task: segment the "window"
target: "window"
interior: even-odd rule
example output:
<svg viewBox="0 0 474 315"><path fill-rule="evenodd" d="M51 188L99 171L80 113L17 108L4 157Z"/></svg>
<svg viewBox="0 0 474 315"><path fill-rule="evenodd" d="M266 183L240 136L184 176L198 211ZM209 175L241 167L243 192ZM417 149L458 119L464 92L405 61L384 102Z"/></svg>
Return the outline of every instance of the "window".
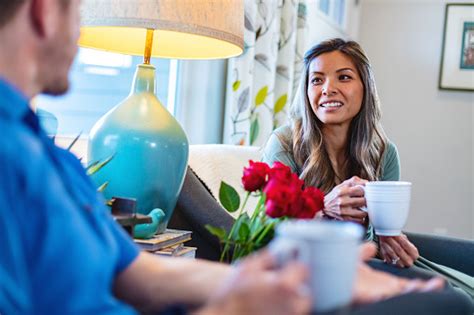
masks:
<svg viewBox="0 0 474 315"><path fill-rule="evenodd" d="M320 0L319 5L319 10L323 13L327 15L329 15L329 0Z"/></svg>
<svg viewBox="0 0 474 315"><path fill-rule="evenodd" d="M346 5L346 0L319 0L319 10L323 15L327 17L333 22L339 26L339 27L344 28L345 23Z"/></svg>
<svg viewBox="0 0 474 315"><path fill-rule="evenodd" d="M59 97L54 97L43 95L38 96L35 100L38 109L47 111L54 115L58 121L57 135L73 138L81 132L86 137L97 120L126 97L130 93L131 85L136 66L142 63L143 57L123 55L81 48L73 64L70 74L71 89L66 95ZM170 81L170 77L176 76L176 60L153 58L152 63L156 68L156 88L157 96L164 105L169 105L168 110L173 109L174 104L169 104L168 99L172 101L173 97L169 97L169 82L176 82L176 80ZM43 112L40 117L52 119L51 115Z"/></svg>

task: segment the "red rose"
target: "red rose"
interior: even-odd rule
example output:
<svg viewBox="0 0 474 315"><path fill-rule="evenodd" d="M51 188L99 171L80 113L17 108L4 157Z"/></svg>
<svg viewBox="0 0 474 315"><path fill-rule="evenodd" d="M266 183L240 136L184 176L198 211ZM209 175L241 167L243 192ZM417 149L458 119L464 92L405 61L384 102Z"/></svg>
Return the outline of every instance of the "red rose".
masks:
<svg viewBox="0 0 474 315"><path fill-rule="evenodd" d="M324 194L318 189L314 187L307 187L301 195L301 203L302 205L300 210L295 215L296 218L305 219L309 219L314 218L317 212L323 209L324 205Z"/></svg>
<svg viewBox="0 0 474 315"><path fill-rule="evenodd" d="M297 202L302 191L303 181L298 178L296 174L290 174L290 176L276 176L270 179L264 189L266 196L266 201L265 205L267 210L267 214L272 217L291 216L291 208L294 203Z"/></svg>
<svg viewBox="0 0 474 315"><path fill-rule="evenodd" d="M244 167L244 171L242 179L242 183L246 191L251 192L258 190L263 188L266 182L267 176L269 172L270 168L266 163L258 162L253 162L251 159L249 162L249 167Z"/></svg>
<svg viewBox="0 0 474 315"><path fill-rule="evenodd" d="M269 179L276 179L280 181L287 182L291 181L292 175L291 169L287 166L280 162L275 162L269 172Z"/></svg>
<svg viewBox="0 0 474 315"><path fill-rule="evenodd" d="M286 211L285 212L286 209L276 202L272 200L267 200L265 203L265 213L270 217L274 218L278 218L284 216Z"/></svg>
<svg viewBox="0 0 474 315"><path fill-rule="evenodd" d="M300 194L300 196L290 204L287 212L287 216L293 218L300 218L301 214L303 211L304 204L303 201Z"/></svg>

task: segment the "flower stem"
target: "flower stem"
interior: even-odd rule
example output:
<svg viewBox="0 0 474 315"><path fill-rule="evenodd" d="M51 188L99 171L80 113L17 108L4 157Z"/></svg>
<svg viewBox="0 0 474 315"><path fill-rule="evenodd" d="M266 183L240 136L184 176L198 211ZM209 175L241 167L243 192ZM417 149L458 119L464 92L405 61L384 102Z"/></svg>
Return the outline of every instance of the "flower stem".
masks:
<svg viewBox="0 0 474 315"><path fill-rule="evenodd" d="M240 217L241 213L242 215L243 210L245 207L249 198L251 193L249 192L248 191L246 195L243 203L240 210L239 217Z"/></svg>
<svg viewBox="0 0 474 315"><path fill-rule="evenodd" d="M223 262L226 254L228 252L229 248L230 239L232 236L234 232L236 226L235 221L225 241L225 243L224 248L221 254L220 258L220 262ZM247 192L246 196L242 205L239 211L239 216L238 214L237 220L241 216L248 200L250 196L250 192Z"/></svg>
<svg viewBox="0 0 474 315"><path fill-rule="evenodd" d="M256 241L257 244L259 244L270 230L274 227L275 223L276 222L272 222L266 226L265 227L265 228Z"/></svg>
<svg viewBox="0 0 474 315"><path fill-rule="evenodd" d="M260 197L256 206L256 208L251 218L251 221L252 223L259 214L261 210L264 203L264 194L262 193L261 192Z"/></svg>

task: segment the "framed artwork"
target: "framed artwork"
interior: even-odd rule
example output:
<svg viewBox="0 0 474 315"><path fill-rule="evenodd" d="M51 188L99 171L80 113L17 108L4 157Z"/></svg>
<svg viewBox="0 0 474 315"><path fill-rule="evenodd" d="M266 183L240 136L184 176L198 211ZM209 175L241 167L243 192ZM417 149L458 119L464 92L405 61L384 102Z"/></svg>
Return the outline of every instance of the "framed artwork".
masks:
<svg viewBox="0 0 474 315"><path fill-rule="evenodd" d="M474 91L474 3L452 3L446 4L443 40L441 58L439 81L438 88L444 90L467 91Z"/></svg>

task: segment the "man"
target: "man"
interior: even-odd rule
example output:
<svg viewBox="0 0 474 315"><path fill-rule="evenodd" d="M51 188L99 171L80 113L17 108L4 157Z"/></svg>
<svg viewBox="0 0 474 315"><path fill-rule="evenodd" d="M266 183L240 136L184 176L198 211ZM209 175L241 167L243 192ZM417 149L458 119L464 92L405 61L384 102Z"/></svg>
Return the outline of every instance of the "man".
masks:
<svg viewBox="0 0 474 315"><path fill-rule="evenodd" d="M79 35L79 0L0 0L0 163L2 171L0 181L0 314L135 314L136 310L145 311L161 311L172 305L181 305L193 308L197 314L303 314L309 312L310 300L303 285L308 273L304 266L294 263L276 271L272 255L264 252L244 260L236 267L197 260L159 258L139 251L118 225L112 220L78 161L69 153L56 147L40 128L37 118L28 106L29 99L40 92L58 95L68 91L68 72L77 49L76 42ZM371 269L361 264L355 291L355 302L370 302L406 292L439 289L443 284L438 278L427 282L403 280ZM367 258L374 254L374 246L363 247L363 256Z"/></svg>

